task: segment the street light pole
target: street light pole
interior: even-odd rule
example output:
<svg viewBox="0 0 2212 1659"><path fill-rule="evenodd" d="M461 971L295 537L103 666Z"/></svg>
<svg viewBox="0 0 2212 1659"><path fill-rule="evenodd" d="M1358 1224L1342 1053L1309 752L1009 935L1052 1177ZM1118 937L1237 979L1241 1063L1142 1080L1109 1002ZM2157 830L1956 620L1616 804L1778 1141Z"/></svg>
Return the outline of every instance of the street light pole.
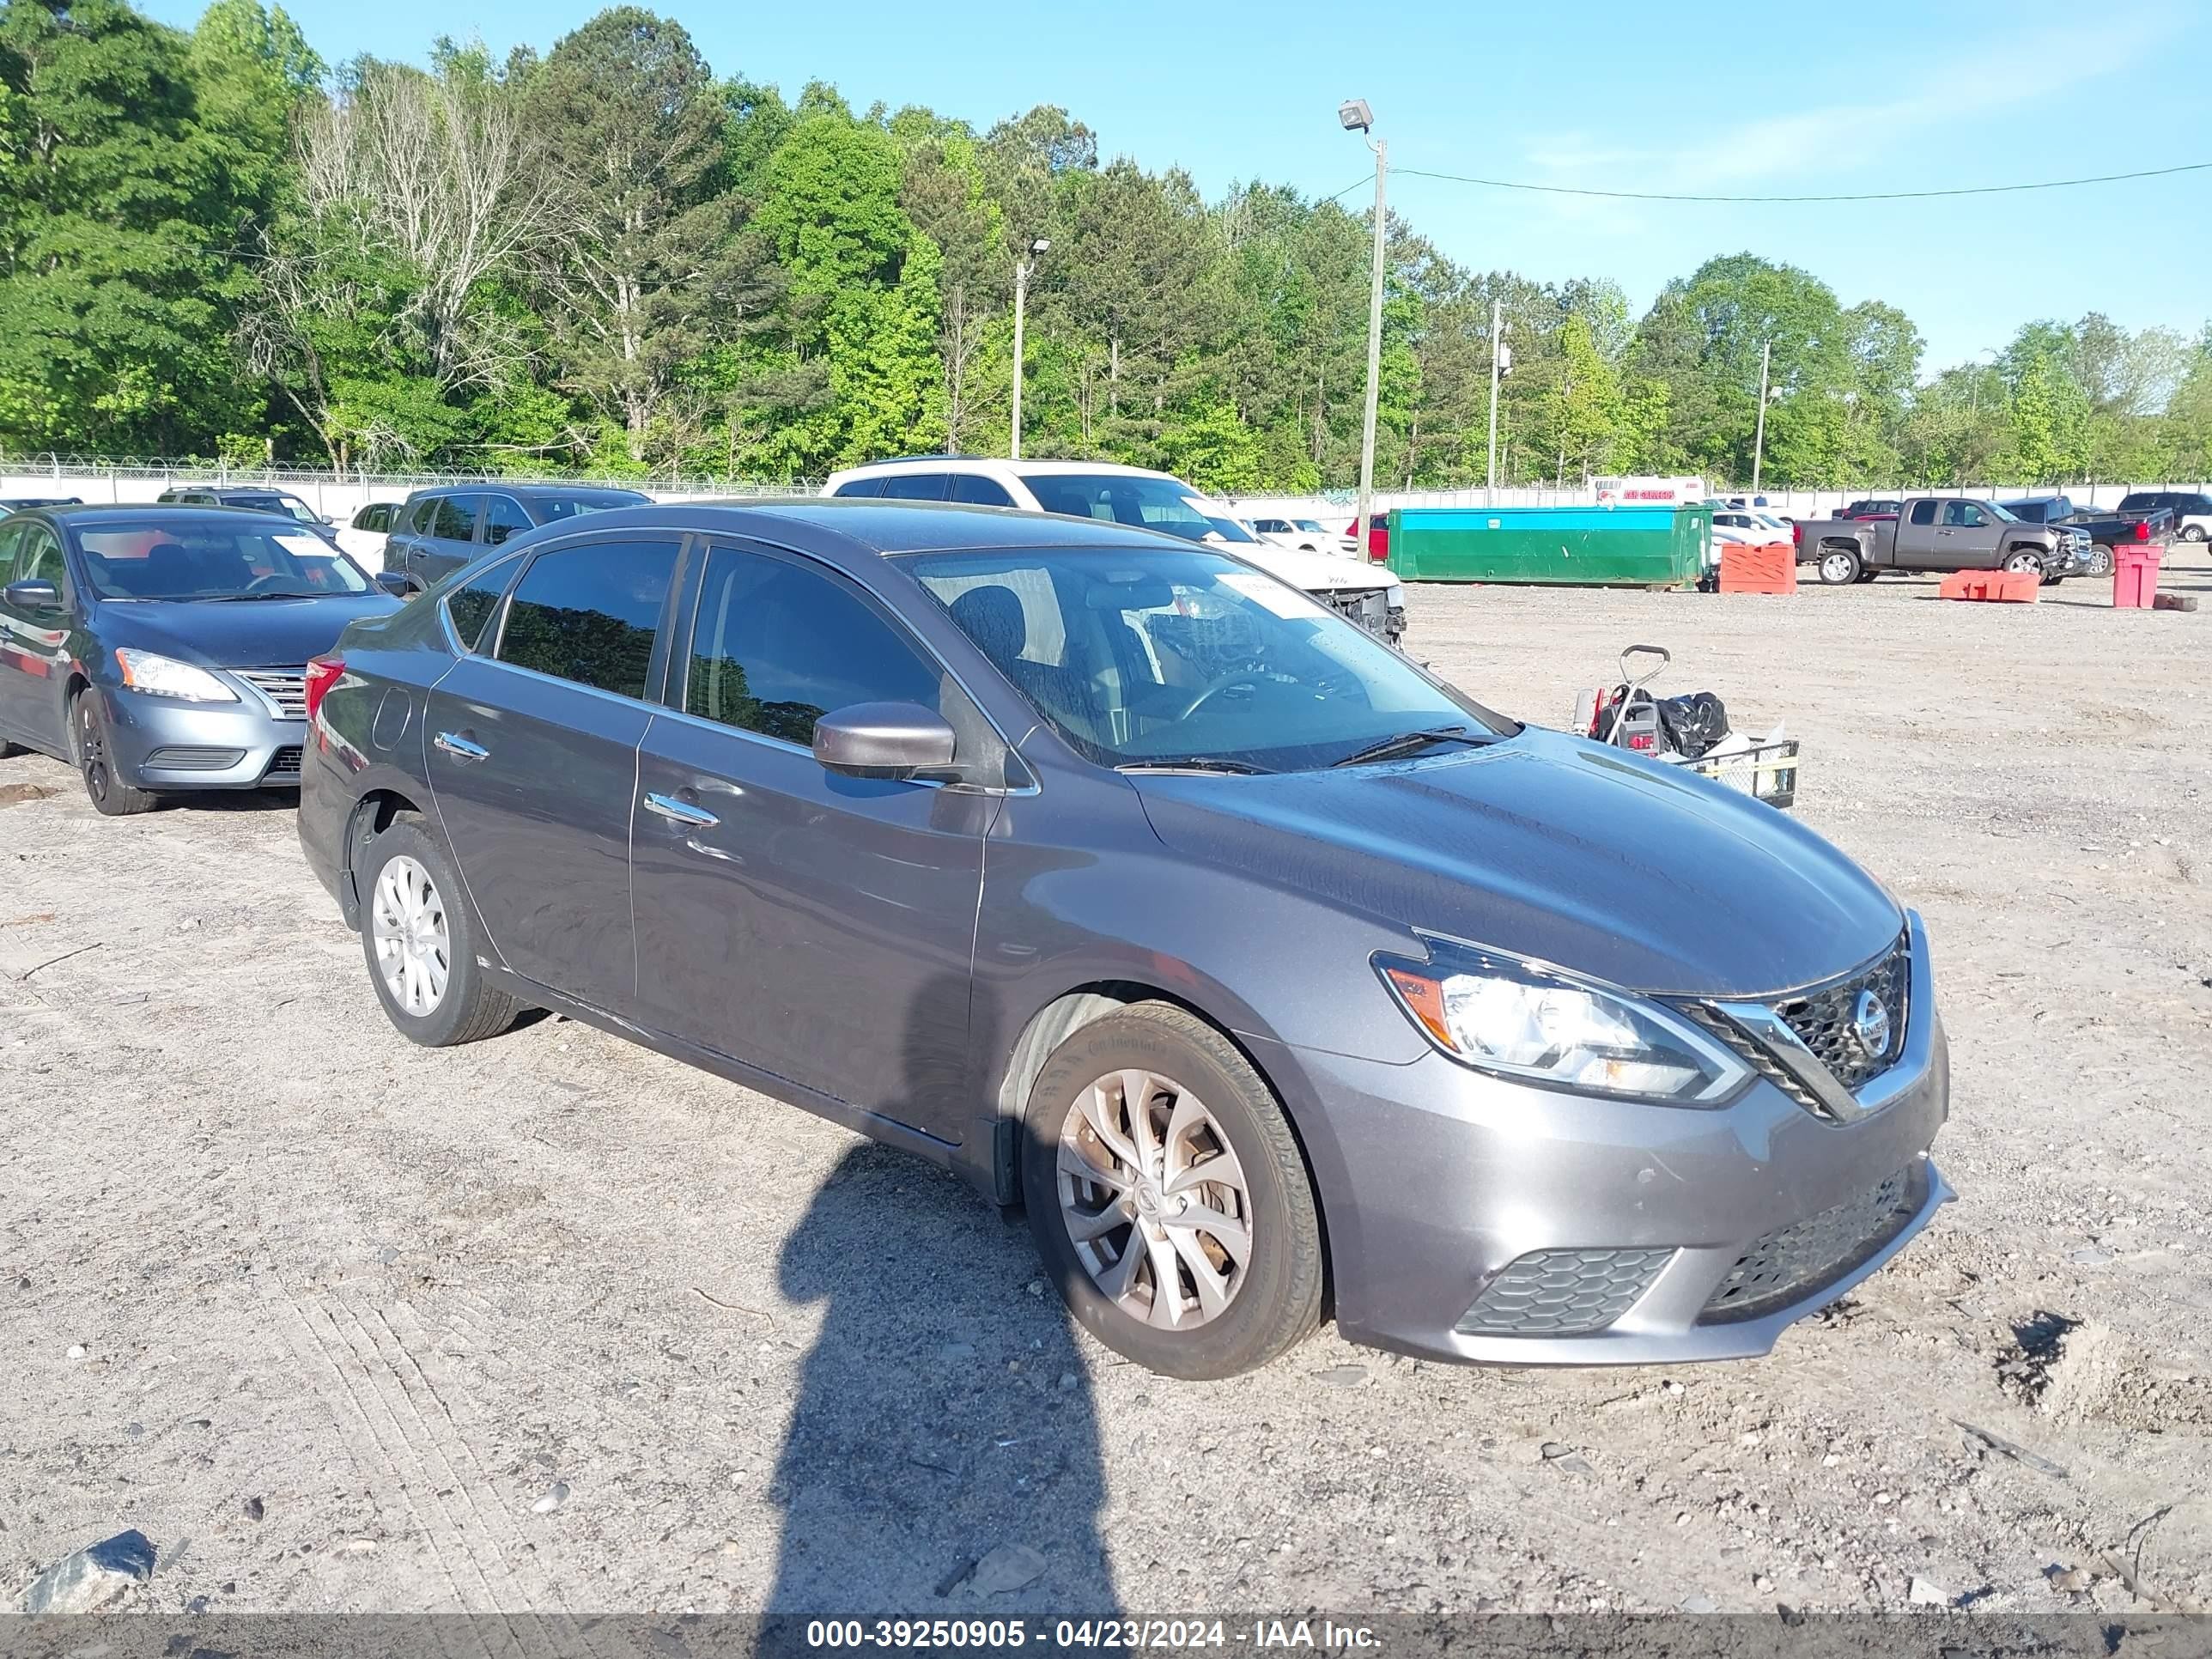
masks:
<svg viewBox="0 0 2212 1659"><path fill-rule="evenodd" d="M1762 344L1761 378L1755 440L1753 475L1752 482L1753 491L1756 495L1759 489L1763 457L1763 439L1768 395L1771 339Z"/></svg>
<svg viewBox="0 0 2212 1659"><path fill-rule="evenodd" d="M1359 538L1358 557L1369 557L1372 544L1371 517L1378 403L1381 337L1385 275L1387 221L1387 142L1372 137L1373 114L1364 100L1352 100L1340 106L1340 120L1345 130L1361 131L1376 160L1367 374L1356 536Z"/></svg>
<svg viewBox="0 0 2212 1659"><path fill-rule="evenodd" d="M1029 256L1017 263L1013 324L1013 362L1010 429L1010 459L1020 459L1022 435L1022 410L1024 377L1024 319L1026 283L1035 264L1035 257L1048 249L1048 240L1038 238L1030 245Z"/></svg>
<svg viewBox="0 0 2212 1659"><path fill-rule="evenodd" d="M1490 341L1492 348L1491 357L1487 483L1486 495L1486 507L1493 506L1497 478L1497 461L1498 399L1504 350L1502 342L1502 301L1494 298Z"/></svg>

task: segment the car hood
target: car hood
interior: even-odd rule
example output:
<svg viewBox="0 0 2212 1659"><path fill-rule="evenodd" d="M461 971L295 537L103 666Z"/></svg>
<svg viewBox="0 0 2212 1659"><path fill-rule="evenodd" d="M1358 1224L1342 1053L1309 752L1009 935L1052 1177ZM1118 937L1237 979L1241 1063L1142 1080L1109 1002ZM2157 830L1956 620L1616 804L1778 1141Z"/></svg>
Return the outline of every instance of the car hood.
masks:
<svg viewBox="0 0 2212 1659"><path fill-rule="evenodd" d="M1782 812L1678 769L1584 740L1530 728L1498 744L1397 763L1275 776L1131 775L1156 832L1172 851L1285 886L1390 925L1445 933L1647 992L1737 997L1769 994L1843 973L1880 953L1902 930L1903 915L1887 893L1843 853Z"/></svg>
<svg viewBox="0 0 2212 1659"><path fill-rule="evenodd" d="M229 667L297 666L316 654L330 650L344 628L358 619L385 615L399 608L399 600L379 591L363 594L228 603L106 600L100 604L94 629L106 647L123 646L154 651L198 666Z"/></svg>
<svg viewBox="0 0 2212 1659"><path fill-rule="evenodd" d="M1209 544L1307 592L1365 590L1387 586L1394 579L1387 570L1347 559L1261 542L1250 544L1217 543Z"/></svg>

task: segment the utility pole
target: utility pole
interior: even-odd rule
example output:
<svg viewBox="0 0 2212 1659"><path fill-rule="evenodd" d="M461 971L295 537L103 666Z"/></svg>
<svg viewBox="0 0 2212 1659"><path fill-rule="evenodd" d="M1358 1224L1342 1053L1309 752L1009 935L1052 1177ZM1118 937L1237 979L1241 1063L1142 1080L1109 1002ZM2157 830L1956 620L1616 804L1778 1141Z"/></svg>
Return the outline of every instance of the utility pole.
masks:
<svg viewBox="0 0 2212 1659"><path fill-rule="evenodd" d="M1752 489L1755 495L1759 489L1763 457L1763 441L1765 414L1768 399L1771 338L1762 343L1761 376L1754 450L1754 464Z"/></svg>
<svg viewBox="0 0 2212 1659"><path fill-rule="evenodd" d="M1369 338L1362 454L1358 500L1357 557L1368 559L1372 544L1373 474L1376 435L1382 321L1385 277L1387 220L1387 142L1371 137L1372 112L1364 100L1352 100L1340 106L1340 122L1346 130L1360 131L1376 159Z"/></svg>
<svg viewBox="0 0 2212 1659"><path fill-rule="evenodd" d="M1010 431L1010 459L1021 459L1022 410L1024 374L1024 320L1026 285L1036 258L1048 248L1048 240L1038 238L1030 244L1027 256L1017 263L1013 325L1013 362Z"/></svg>
<svg viewBox="0 0 2212 1659"><path fill-rule="evenodd" d="M1492 357L1490 386L1487 485L1486 494L1486 507L1493 506L1498 470L1498 403L1501 374L1510 365L1510 356L1502 341L1502 301L1494 297L1491 333Z"/></svg>

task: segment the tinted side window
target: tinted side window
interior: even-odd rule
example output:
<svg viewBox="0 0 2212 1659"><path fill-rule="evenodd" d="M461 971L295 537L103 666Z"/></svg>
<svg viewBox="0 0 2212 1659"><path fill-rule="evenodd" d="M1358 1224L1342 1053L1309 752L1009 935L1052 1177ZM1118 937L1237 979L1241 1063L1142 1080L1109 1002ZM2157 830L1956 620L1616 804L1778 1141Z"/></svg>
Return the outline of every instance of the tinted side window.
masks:
<svg viewBox="0 0 2212 1659"><path fill-rule="evenodd" d="M18 555L19 580L42 580L52 582L58 591L66 591L64 564L61 546L54 535L42 526L32 525L24 526L24 539Z"/></svg>
<svg viewBox="0 0 2212 1659"><path fill-rule="evenodd" d="M885 499L939 501L945 499L947 475L940 472L891 476L884 479L881 493Z"/></svg>
<svg viewBox="0 0 2212 1659"><path fill-rule="evenodd" d="M940 672L913 645L849 587L828 574L757 553L719 547L711 552L701 587L686 686L685 708L696 715L801 745L811 744L816 721L825 713L862 702L896 701L939 708Z"/></svg>
<svg viewBox="0 0 2212 1659"><path fill-rule="evenodd" d="M479 538L483 543L495 545L533 526L517 501L505 495L493 495L485 497L485 508Z"/></svg>
<svg viewBox="0 0 2212 1659"><path fill-rule="evenodd" d="M0 522L0 577L10 581L21 579L25 573L18 569L18 558L24 533L28 528L27 524Z"/></svg>
<svg viewBox="0 0 2212 1659"><path fill-rule="evenodd" d="M882 495L884 480L878 477L865 477L848 480L841 485L835 493L837 498L874 497Z"/></svg>
<svg viewBox="0 0 2212 1659"><path fill-rule="evenodd" d="M1008 492L995 480L977 475L955 475L948 499L956 501L998 507L1012 507L1015 504Z"/></svg>
<svg viewBox="0 0 2212 1659"><path fill-rule="evenodd" d="M412 533L428 535L442 499L435 496L426 496L415 501L404 508L404 528Z"/></svg>
<svg viewBox="0 0 2212 1659"><path fill-rule="evenodd" d="M675 542L595 544L545 552L531 563L512 596L497 653L503 661L629 697L641 698L677 550Z"/></svg>
<svg viewBox="0 0 2212 1659"><path fill-rule="evenodd" d="M479 497L475 495L438 497L428 533L439 538L466 541L471 539Z"/></svg>
<svg viewBox="0 0 2212 1659"><path fill-rule="evenodd" d="M1911 522L1917 526L1929 526L1936 522L1936 502L1930 500L1923 500L1914 503L1911 512Z"/></svg>
<svg viewBox="0 0 2212 1659"><path fill-rule="evenodd" d="M499 602L515 572L520 555L495 565L447 595L445 603L449 621L465 648L476 652L489 642L485 629L498 610Z"/></svg>
<svg viewBox="0 0 2212 1659"><path fill-rule="evenodd" d="M1945 504L1942 522L1946 526L1962 527L1978 527L1985 522L1984 515L1978 507L1969 502L1952 500Z"/></svg>

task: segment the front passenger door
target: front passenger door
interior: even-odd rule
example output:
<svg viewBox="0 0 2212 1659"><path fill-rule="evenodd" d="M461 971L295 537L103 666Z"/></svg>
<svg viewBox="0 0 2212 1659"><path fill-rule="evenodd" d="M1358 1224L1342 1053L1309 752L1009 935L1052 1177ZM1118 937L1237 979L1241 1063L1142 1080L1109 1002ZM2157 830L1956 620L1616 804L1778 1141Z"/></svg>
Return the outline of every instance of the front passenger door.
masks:
<svg viewBox="0 0 2212 1659"><path fill-rule="evenodd" d="M975 1113L963 1085L974 936L987 830L1002 798L975 789L831 774L808 747L819 715L860 702L906 701L939 710L962 733L988 730L954 681L884 609L841 574L798 556L718 544L706 556L685 658L671 665L667 712L656 715L639 754L632 862L640 1018L664 1031L952 1143Z"/></svg>
<svg viewBox="0 0 2212 1659"><path fill-rule="evenodd" d="M536 554L514 586L493 637L480 640L431 690L425 715L425 763L439 821L489 939L510 968L536 982L613 1012L627 1011L635 989L629 848L639 743L653 718L647 702L659 671L658 643L678 556L678 540L631 537L563 544Z"/></svg>

